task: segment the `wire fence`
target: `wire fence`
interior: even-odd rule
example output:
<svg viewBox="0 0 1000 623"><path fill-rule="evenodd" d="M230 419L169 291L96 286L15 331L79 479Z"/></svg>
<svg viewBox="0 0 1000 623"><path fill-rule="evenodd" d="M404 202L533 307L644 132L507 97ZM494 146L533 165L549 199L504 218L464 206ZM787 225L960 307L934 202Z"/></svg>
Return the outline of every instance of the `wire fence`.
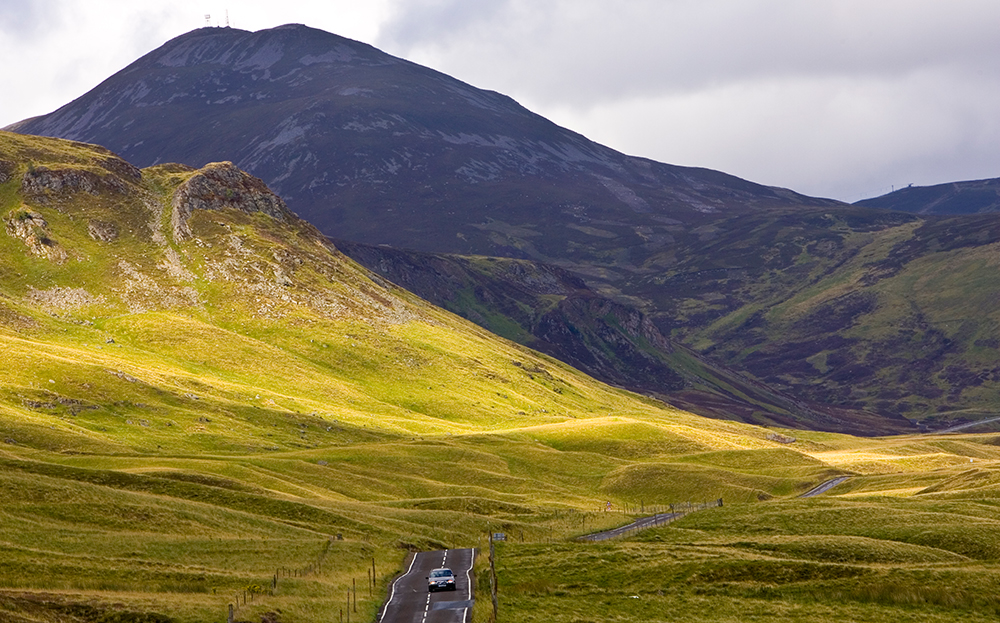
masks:
<svg viewBox="0 0 1000 623"><path fill-rule="evenodd" d="M242 608L271 596L277 594L282 579L305 578L317 573L321 573L326 566L326 558L335 539L342 538L339 534L337 537L329 537L322 550L313 562L303 566L294 568L280 567L276 568L269 586L262 586L258 584L251 584L235 594L234 601L228 604L227 617L227 623L236 623L236 619ZM346 591L346 607L340 608L339 617L341 623L350 623L352 612L357 614L358 583L355 577ZM377 580L375 557L371 561L371 566L367 570L367 592L372 599Z"/></svg>

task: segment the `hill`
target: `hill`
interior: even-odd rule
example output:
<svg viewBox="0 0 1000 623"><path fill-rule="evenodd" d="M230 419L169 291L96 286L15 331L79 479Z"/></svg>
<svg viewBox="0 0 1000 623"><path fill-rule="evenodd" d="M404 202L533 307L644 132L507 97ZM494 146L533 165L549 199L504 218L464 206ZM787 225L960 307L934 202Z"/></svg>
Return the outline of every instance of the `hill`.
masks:
<svg viewBox="0 0 1000 623"><path fill-rule="evenodd" d="M1000 179L987 179L981 180L956 182L923 187L912 185L881 196L856 202L855 205L920 214L951 215L993 213L1000 211Z"/></svg>
<svg viewBox="0 0 1000 623"><path fill-rule="evenodd" d="M52 113L14 124L8 130L102 144L140 167L174 161L197 167L224 159L265 180L301 216L330 236L351 240L427 251L560 259L576 245L581 249L570 255L592 256L594 237L603 220L623 221L640 230L629 237L663 248L665 226L697 227L713 214L754 211L770 206L832 204L709 170L673 166L619 154L528 111L506 96L472 87L443 74L384 53L368 45L296 24L255 32L226 28L202 28L176 38L124 68L87 94Z"/></svg>

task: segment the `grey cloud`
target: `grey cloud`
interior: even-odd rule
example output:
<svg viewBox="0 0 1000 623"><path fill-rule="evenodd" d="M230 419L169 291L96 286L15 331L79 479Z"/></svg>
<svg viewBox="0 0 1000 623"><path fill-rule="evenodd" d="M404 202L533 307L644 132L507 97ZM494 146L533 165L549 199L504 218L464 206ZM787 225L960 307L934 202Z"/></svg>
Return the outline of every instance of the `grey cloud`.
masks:
<svg viewBox="0 0 1000 623"><path fill-rule="evenodd" d="M622 97L684 92L722 83L771 77L831 75L891 76L919 70L929 65L950 65L988 73L1000 69L1000 38L996 37L996 25L1000 23L1000 2L970 1L957 4L932 1L871 1L803 2L799 0L629 0L613 3L597 0L500 0L488 2L423 2L403 4L380 34L379 43L402 54L431 58L468 77L488 74L495 87L528 93L533 100L579 106ZM451 14L448 8L460 4L462 11Z"/></svg>
<svg viewBox="0 0 1000 623"><path fill-rule="evenodd" d="M1000 3L990 0L945 3L935 0L628 0L505 0L486 3L398 2L376 43L394 53L428 65L476 85L504 92L545 116L621 151L669 162L719 169L763 183L792 187L802 192L853 200L906 183L928 184L966 178L1000 176L1000 129L995 112L1000 101ZM447 14L448 7L463 5L460 17Z"/></svg>
<svg viewBox="0 0 1000 623"><path fill-rule="evenodd" d="M47 29L47 24L61 21L61 14L58 0L0 0L0 37L21 40L28 39Z"/></svg>

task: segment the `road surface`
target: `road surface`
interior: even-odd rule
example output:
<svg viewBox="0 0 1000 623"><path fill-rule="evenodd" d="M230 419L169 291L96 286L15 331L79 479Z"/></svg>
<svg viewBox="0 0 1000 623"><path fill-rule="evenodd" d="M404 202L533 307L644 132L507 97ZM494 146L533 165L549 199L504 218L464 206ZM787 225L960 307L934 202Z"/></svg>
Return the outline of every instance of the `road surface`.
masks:
<svg viewBox="0 0 1000 623"><path fill-rule="evenodd" d="M618 537L630 532L649 528L669 522L683 515L680 513L661 513L655 515L641 518L627 525L612 530L590 534L577 538L581 541L600 541Z"/></svg>
<svg viewBox="0 0 1000 623"><path fill-rule="evenodd" d="M944 434L956 432L984 424L1000 421L1000 417L995 417L972 422L968 422L939 430L928 431L923 434Z"/></svg>
<svg viewBox="0 0 1000 623"><path fill-rule="evenodd" d="M825 482L799 496L801 498L807 498L816 496L824 493L848 479L848 477L839 477Z"/></svg>
<svg viewBox="0 0 1000 623"><path fill-rule="evenodd" d="M379 623L467 623L471 620L472 594L471 569L474 561L474 550L470 549L417 552L410 560L406 573L395 580L391 586L389 597L378 619ZM431 570L440 567L449 567L456 576L456 590L428 593L426 578Z"/></svg>

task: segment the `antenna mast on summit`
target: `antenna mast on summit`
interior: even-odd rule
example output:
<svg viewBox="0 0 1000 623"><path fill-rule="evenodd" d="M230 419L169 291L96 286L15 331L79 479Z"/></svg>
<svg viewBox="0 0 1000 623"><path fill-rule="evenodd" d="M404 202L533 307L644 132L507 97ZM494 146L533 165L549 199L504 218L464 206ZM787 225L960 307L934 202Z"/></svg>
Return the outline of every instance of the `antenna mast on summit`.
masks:
<svg viewBox="0 0 1000 623"><path fill-rule="evenodd" d="M228 9L226 9L225 12L225 27L228 28L230 27L228 12Z"/></svg>
<svg viewBox="0 0 1000 623"><path fill-rule="evenodd" d="M211 16L210 14L206 14L204 15L205 21L205 26L210 28L211 24Z"/></svg>

